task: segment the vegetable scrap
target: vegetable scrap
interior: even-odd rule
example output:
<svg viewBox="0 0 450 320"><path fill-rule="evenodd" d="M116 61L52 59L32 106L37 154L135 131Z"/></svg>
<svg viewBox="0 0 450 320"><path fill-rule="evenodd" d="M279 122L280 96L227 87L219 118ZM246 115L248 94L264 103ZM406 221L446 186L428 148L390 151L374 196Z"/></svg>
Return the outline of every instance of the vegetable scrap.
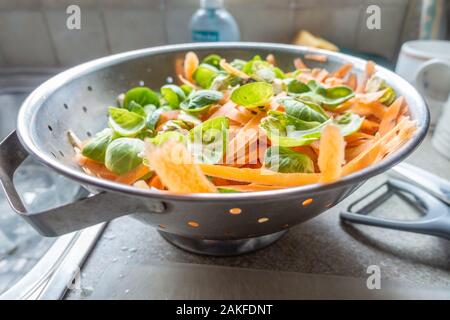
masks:
<svg viewBox="0 0 450 320"><path fill-rule="evenodd" d="M179 193L234 193L273 190L319 183L332 183L343 177L378 163L402 147L415 133L416 125L409 115L406 97L399 97L386 80L378 77L376 65L369 61L360 80L355 74L352 63L344 64L337 69L309 68L304 61L327 62L327 55L307 54L294 60L291 66L281 66L272 53L263 58L257 55L249 60L227 59L215 53L200 59L195 52L188 52L183 61L177 60L175 68L179 84L170 83L162 86L158 92L143 86L132 88L119 96L118 105L108 107L108 126L86 141L80 141L73 132L69 132L69 140L74 147L77 162L87 174L147 190L157 190Z"/></svg>

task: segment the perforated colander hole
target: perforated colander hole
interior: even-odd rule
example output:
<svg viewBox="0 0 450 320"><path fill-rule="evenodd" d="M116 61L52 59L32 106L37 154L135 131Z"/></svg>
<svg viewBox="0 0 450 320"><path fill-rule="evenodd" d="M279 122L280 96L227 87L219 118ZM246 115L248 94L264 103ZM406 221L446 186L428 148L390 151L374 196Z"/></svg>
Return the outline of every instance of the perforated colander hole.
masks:
<svg viewBox="0 0 450 320"><path fill-rule="evenodd" d="M54 158L58 158L57 157L52 151L51 153Z"/></svg>
<svg viewBox="0 0 450 320"><path fill-rule="evenodd" d="M307 198L309 199L304 200L302 203L303 206L307 206L313 203L313 199L311 198Z"/></svg>
<svg viewBox="0 0 450 320"><path fill-rule="evenodd" d="M92 133L89 131L87 131L86 134L88 137L92 137Z"/></svg>
<svg viewBox="0 0 450 320"><path fill-rule="evenodd" d="M259 224L260 223L264 223L269 221L269 218L265 217L262 217L257 220Z"/></svg>
<svg viewBox="0 0 450 320"><path fill-rule="evenodd" d="M87 113L87 109L88 110L86 106L83 106L82 108L83 112Z"/></svg>
<svg viewBox="0 0 450 320"><path fill-rule="evenodd" d="M59 149L59 154L63 157L64 157L64 153L60 150Z"/></svg>
<svg viewBox="0 0 450 320"><path fill-rule="evenodd" d="M195 228L199 227L199 223L195 221L188 221L187 225L188 224L190 226Z"/></svg>
<svg viewBox="0 0 450 320"><path fill-rule="evenodd" d="M49 131L53 131L53 129L49 124L48 127Z"/></svg>
<svg viewBox="0 0 450 320"><path fill-rule="evenodd" d="M94 90L93 89L91 86L87 86L87 90L90 91Z"/></svg>
<svg viewBox="0 0 450 320"><path fill-rule="evenodd" d="M231 208L229 211L229 213L233 215L237 215L241 214L242 210L239 208Z"/></svg>
<svg viewBox="0 0 450 320"><path fill-rule="evenodd" d="M65 102L63 105L66 110L70 109L69 108L67 104Z"/></svg>

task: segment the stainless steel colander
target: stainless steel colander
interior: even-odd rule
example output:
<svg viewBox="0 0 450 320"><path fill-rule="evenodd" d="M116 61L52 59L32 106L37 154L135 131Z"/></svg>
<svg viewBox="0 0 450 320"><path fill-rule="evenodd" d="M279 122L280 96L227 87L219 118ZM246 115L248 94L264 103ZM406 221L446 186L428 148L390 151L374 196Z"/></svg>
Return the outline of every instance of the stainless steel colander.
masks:
<svg viewBox="0 0 450 320"><path fill-rule="evenodd" d="M45 236L56 236L129 214L155 227L168 240L176 245L193 252L217 255L229 255L243 253L266 246L281 237L290 227L308 220L337 204L369 178L386 170L402 160L414 150L425 136L429 121L428 110L422 98L410 84L392 72L380 67L377 72L408 102L412 118L418 122L418 129L414 137L398 151L382 162L327 185L317 184L280 190L231 194L199 194L179 195L139 189L87 175L77 165L72 147L67 138L67 131L71 130L82 139L87 138L107 125L107 107L115 104L115 97L129 88L143 84L157 89L176 75L176 64L183 60L186 51L194 51L201 57L213 53L217 53L228 59L238 58L248 59L257 54L264 56L270 53L274 54L281 68L292 68L293 59L306 53L320 53L328 56L327 63L309 63L312 67L319 66L332 70L349 61L361 75L366 61L346 55L304 48L296 46L259 43L216 43L212 44L189 44L168 46L139 50L106 57L77 66L58 75L43 84L32 93L22 105L18 118L17 130L0 144L0 180L13 209ZM91 196L70 204L42 212L27 212L12 182L14 171L28 155L35 157L44 165L78 182L91 192Z"/></svg>

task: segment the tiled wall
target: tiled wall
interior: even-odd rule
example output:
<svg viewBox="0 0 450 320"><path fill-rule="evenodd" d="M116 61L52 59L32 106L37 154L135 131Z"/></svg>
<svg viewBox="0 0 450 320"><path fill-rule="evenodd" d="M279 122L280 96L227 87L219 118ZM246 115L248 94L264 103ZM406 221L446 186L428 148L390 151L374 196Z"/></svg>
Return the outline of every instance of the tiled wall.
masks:
<svg viewBox="0 0 450 320"><path fill-rule="evenodd" d="M180 43L189 41L187 25L191 16L198 6L198 0L0 0L0 66L30 66L37 67L74 65L83 61L113 53L168 43ZM418 17L416 10L419 0L226 0L226 6L239 22L243 41L290 42L298 29L304 28L321 35L344 47L380 54L390 59L395 57L400 41L416 35ZM370 31L365 27L366 9L369 4L379 4L382 11L382 31ZM81 7L81 30L67 30L66 25L66 7L74 3Z"/></svg>

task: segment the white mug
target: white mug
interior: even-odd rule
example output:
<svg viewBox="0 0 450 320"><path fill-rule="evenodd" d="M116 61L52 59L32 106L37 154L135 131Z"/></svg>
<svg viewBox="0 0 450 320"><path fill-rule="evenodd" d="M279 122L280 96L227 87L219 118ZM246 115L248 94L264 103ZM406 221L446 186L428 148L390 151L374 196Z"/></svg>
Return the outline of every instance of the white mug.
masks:
<svg viewBox="0 0 450 320"><path fill-rule="evenodd" d="M431 116L431 124L435 125L450 93L450 41L422 40L416 41L406 42L402 47L396 68L396 73L412 83L424 97L429 107Z"/></svg>
<svg viewBox="0 0 450 320"><path fill-rule="evenodd" d="M432 140L432 144L435 149L444 156L450 159L450 94L448 100L444 107L440 116L435 130L433 134Z"/></svg>

